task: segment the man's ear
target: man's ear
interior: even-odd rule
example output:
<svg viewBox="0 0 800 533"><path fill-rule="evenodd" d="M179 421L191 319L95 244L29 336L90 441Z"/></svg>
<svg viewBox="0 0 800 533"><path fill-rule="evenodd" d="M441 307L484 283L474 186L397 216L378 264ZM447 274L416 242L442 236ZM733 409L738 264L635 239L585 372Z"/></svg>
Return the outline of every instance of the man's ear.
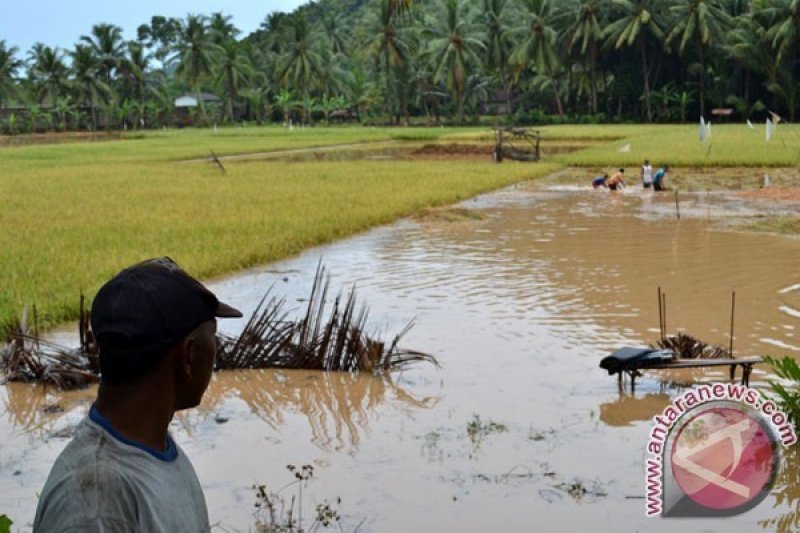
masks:
<svg viewBox="0 0 800 533"><path fill-rule="evenodd" d="M196 343L194 335L188 335L175 344L172 349L174 359L176 367L176 376L187 379L191 379L194 370L195 356L194 352Z"/></svg>

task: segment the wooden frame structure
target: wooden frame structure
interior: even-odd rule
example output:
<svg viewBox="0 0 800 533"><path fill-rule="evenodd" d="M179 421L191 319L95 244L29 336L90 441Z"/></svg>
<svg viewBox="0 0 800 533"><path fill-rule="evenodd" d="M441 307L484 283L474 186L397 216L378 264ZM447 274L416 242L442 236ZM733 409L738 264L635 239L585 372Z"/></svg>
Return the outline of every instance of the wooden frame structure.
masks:
<svg viewBox="0 0 800 533"><path fill-rule="evenodd" d="M505 128L495 128L495 147L493 153L493 158L495 162L499 163L506 159L518 161L529 161L534 162L540 160L540 148L541 136L539 130L530 131L522 128L503 127Z"/></svg>
<svg viewBox="0 0 800 533"><path fill-rule="evenodd" d="M626 374L630 377L631 388L631 392L635 392L635 379L644 375L639 371L644 370L679 369L699 368L719 366L729 366L730 370L729 374L732 381L735 379L736 367L741 365L742 369L741 385L749 386L749 381L753 366L764 362L763 357L747 357L749 358L727 359L678 359L673 362L645 363L633 364L628 367L623 366L618 372L618 386L621 391L623 388L623 375Z"/></svg>

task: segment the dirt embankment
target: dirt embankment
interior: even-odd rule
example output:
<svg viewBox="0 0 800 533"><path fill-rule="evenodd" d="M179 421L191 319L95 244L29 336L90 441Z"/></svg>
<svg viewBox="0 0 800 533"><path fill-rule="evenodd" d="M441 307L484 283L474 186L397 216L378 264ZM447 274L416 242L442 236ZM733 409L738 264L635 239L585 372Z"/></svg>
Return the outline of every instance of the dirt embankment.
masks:
<svg viewBox="0 0 800 533"><path fill-rule="evenodd" d="M447 143L449 144L426 144L410 153L414 158L423 159L490 159L492 155L493 146L485 144Z"/></svg>
<svg viewBox="0 0 800 533"><path fill-rule="evenodd" d="M123 134L119 132L47 132L45 133L19 134L17 135L0 135L0 147L9 147L46 144L58 144L91 141L101 141L122 140Z"/></svg>

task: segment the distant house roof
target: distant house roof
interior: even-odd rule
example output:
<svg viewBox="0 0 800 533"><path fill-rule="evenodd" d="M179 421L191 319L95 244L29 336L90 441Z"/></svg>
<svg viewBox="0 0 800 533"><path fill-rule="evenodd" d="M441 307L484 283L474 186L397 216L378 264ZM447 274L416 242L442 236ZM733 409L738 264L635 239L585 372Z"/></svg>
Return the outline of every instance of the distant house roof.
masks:
<svg viewBox="0 0 800 533"><path fill-rule="evenodd" d="M348 109L338 109L330 112L330 118L355 118L355 113Z"/></svg>
<svg viewBox="0 0 800 533"><path fill-rule="evenodd" d="M221 102L220 98L213 94L204 92L198 93L185 93L175 98L174 103L174 107L194 107L198 105L200 101L207 103L212 103Z"/></svg>

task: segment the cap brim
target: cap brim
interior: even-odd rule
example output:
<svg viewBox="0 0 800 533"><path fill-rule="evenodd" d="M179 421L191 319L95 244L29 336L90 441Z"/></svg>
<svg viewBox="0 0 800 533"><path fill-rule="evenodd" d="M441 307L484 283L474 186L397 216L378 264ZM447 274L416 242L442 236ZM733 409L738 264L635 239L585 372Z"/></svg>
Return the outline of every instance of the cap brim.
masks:
<svg viewBox="0 0 800 533"><path fill-rule="evenodd" d="M215 313L215 316L221 318L239 318L243 317L242 312L223 302L219 302L219 304Z"/></svg>

